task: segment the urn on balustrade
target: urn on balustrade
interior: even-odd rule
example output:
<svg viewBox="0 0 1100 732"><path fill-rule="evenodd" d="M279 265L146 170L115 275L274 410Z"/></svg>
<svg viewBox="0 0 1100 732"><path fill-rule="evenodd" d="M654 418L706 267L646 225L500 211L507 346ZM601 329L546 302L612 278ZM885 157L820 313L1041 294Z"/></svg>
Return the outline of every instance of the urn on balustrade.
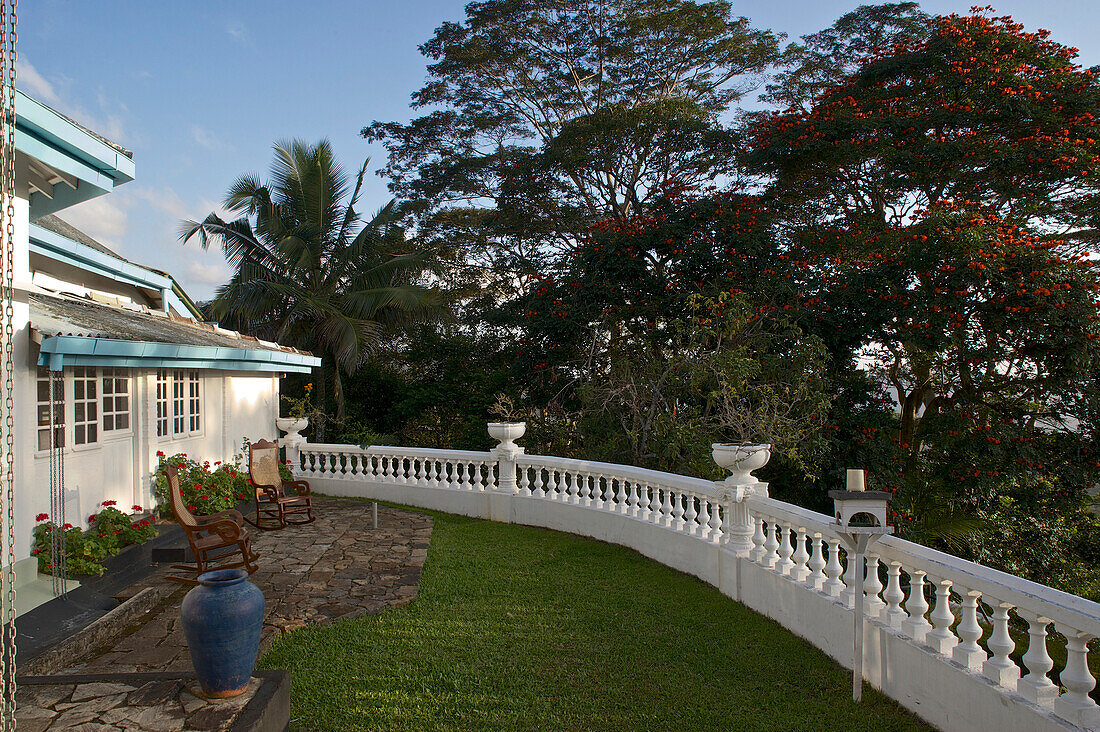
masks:
<svg viewBox="0 0 1100 732"><path fill-rule="evenodd" d="M248 573L242 569L226 569L204 573L198 577L199 584L188 592L182 603L181 617L193 664L204 695L210 698L225 698L239 695L247 689L258 653L265 603L262 591L248 580Z"/></svg>

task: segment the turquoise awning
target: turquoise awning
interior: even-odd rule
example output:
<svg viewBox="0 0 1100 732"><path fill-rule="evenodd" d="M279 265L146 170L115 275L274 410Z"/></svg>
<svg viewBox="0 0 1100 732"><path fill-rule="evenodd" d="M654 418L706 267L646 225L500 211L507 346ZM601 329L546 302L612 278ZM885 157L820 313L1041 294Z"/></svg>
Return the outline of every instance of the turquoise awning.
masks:
<svg viewBox="0 0 1100 732"><path fill-rule="evenodd" d="M56 372L70 366L82 366L203 369L288 373L309 373L322 362L315 356L299 353L248 348L236 348L122 340L96 337L59 335L42 338L38 364Z"/></svg>

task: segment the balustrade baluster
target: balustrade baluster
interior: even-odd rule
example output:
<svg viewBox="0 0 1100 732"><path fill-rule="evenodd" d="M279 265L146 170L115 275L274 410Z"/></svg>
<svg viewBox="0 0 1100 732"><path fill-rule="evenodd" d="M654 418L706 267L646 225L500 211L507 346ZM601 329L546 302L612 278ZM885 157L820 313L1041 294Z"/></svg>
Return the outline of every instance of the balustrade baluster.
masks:
<svg viewBox="0 0 1100 732"><path fill-rule="evenodd" d="M750 518L754 525L754 532L751 538L753 548L750 550L749 559L755 563L762 563L765 552L764 545L766 542L763 517L760 515L751 515Z"/></svg>
<svg viewBox="0 0 1100 732"><path fill-rule="evenodd" d="M531 496L530 483L530 478L529 473L531 469L529 466L518 466L519 477L518 486L519 495L524 496Z"/></svg>
<svg viewBox="0 0 1100 732"><path fill-rule="evenodd" d="M618 478L616 481L615 502L614 509L617 513L626 513L628 509L626 502L626 497L623 478Z"/></svg>
<svg viewBox="0 0 1100 732"><path fill-rule="evenodd" d="M843 566L840 560L840 544L838 540L828 538L829 556L824 571L827 578L822 588L827 595L834 598L839 598L845 590L845 586L841 577L843 570Z"/></svg>
<svg viewBox="0 0 1100 732"><path fill-rule="evenodd" d="M1066 664L1060 675L1060 682L1067 690L1055 701L1055 711L1059 716L1077 726L1095 730L1100 720L1100 707L1090 698L1090 693L1097 683L1088 666L1088 650L1087 643L1093 636L1059 624L1058 629L1067 639L1067 659Z"/></svg>
<svg viewBox="0 0 1100 732"><path fill-rule="evenodd" d="M1047 626L1052 620L1039 614L1018 609L1018 616L1029 624L1029 643L1027 651L1021 659L1029 673L1017 682L1017 692L1027 700L1041 706L1051 706L1059 693L1058 686L1052 683L1047 674L1052 670L1054 664L1047 650Z"/></svg>
<svg viewBox="0 0 1100 732"><path fill-rule="evenodd" d="M671 497L669 489L665 487L660 487L661 500L660 507L660 516L659 525L668 527L671 522L671 511L672 513Z"/></svg>
<svg viewBox="0 0 1100 732"><path fill-rule="evenodd" d="M381 456L382 469L382 476L383 480L389 479L392 475L391 471L392 467L391 460L393 459L389 456Z"/></svg>
<svg viewBox="0 0 1100 732"><path fill-rule="evenodd" d="M699 527L697 522L698 512L696 505L697 500L701 503L706 500L701 496L697 497L693 494L685 494L686 507L683 515L686 531L691 535L696 537L699 533Z"/></svg>
<svg viewBox="0 0 1100 732"><path fill-rule="evenodd" d="M707 498L710 530L707 537L708 541L715 543L721 543L724 535L724 527L723 518L721 511L720 504Z"/></svg>
<svg viewBox="0 0 1100 732"><path fill-rule="evenodd" d="M978 643L982 634L982 629L978 622L977 615L978 602L981 596L981 592L958 587L956 591L962 599L960 614L960 621L956 629L957 636L962 640L952 651L952 657L954 661L972 670L979 671L987 659L987 654Z"/></svg>
<svg viewBox="0 0 1100 732"><path fill-rule="evenodd" d="M764 554L762 560L762 564L769 568L774 568L779 559L778 553L779 543L777 536L777 526L775 521L770 517L766 517L768 523L767 538L764 544Z"/></svg>
<svg viewBox="0 0 1100 732"><path fill-rule="evenodd" d="M888 578L886 591L883 596L886 602L885 614L879 616L892 628L900 629L907 616L902 606L905 597L901 585L901 562L890 561L887 571Z"/></svg>
<svg viewBox="0 0 1100 732"><path fill-rule="evenodd" d="M1015 648L1015 643L1011 636L1009 627L1010 619L1009 612L1014 605L986 598L993 608L993 631L986 643L992 655L983 665L982 670L985 676L1004 688L1015 691L1020 677L1020 669L1010 657Z"/></svg>
<svg viewBox="0 0 1100 732"><path fill-rule="evenodd" d="M559 500L558 492L559 486L559 471L553 467L548 470L548 477L546 487L546 497L551 500Z"/></svg>
<svg viewBox="0 0 1100 732"><path fill-rule="evenodd" d="M795 550L792 558L794 566L788 574L798 582L803 583L808 579L811 571L808 566L809 554L807 550L807 533L806 529L801 527L797 529L795 541Z"/></svg>
<svg viewBox="0 0 1100 732"><path fill-rule="evenodd" d="M790 560L794 550L791 541L791 527L784 523L779 530L779 546L777 550L778 560L775 567L778 572L783 575L789 575L791 570L794 568L794 562Z"/></svg>
<svg viewBox="0 0 1100 732"><path fill-rule="evenodd" d="M935 585L936 600L934 609L930 617L934 629L926 635L925 643L941 654L950 656L958 641L950 629L955 620L955 616L950 607L950 595L952 584L951 580L930 577Z"/></svg>
<svg viewBox="0 0 1100 732"><path fill-rule="evenodd" d="M879 572L880 558L874 554L869 554L866 559L866 573L864 585L865 599L864 609L866 618L879 619L886 606L880 595L883 589Z"/></svg>
<svg viewBox="0 0 1100 732"><path fill-rule="evenodd" d="M904 607L909 617L902 623L903 631L919 643L924 643L927 636L933 627L925 616L930 607L924 592L926 573L920 570L912 570L910 574L910 593Z"/></svg>
<svg viewBox="0 0 1100 732"><path fill-rule="evenodd" d="M685 510L683 504L684 498L684 494L679 491L674 491L672 498L673 503L672 520L672 527L678 531L684 531L685 523L683 517Z"/></svg>
<svg viewBox="0 0 1100 732"><path fill-rule="evenodd" d="M538 466L535 470L534 496L535 495L540 498L544 497L545 493L544 489L545 485L544 474L544 469Z"/></svg>
<svg viewBox="0 0 1100 732"><path fill-rule="evenodd" d="M810 571L806 582L816 590L821 590L828 578L824 572L826 561L823 554L823 538L821 534L814 532L812 539L812 546L811 555L807 565Z"/></svg>
<svg viewBox="0 0 1100 732"><path fill-rule="evenodd" d="M712 531L710 524L711 516L711 512L714 508L706 498L700 497L700 503L698 520L699 524L699 536L705 540L710 540L710 535Z"/></svg>
<svg viewBox="0 0 1100 732"><path fill-rule="evenodd" d="M864 571L863 567L857 567L854 554L845 549L845 571L842 578L845 588L839 597L845 605L850 608L854 608L854 589L855 585L856 571Z"/></svg>

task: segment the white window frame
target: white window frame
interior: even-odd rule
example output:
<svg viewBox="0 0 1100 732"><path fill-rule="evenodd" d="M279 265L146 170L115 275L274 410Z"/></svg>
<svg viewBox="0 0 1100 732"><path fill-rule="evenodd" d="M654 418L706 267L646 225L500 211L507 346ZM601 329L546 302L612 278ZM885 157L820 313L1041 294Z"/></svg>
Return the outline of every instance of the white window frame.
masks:
<svg viewBox="0 0 1100 732"><path fill-rule="evenodd" d="M189 370L187 374L187 388L186 392L188 409L188 435L194 436L203 434L203 417L204 413L203 402L204 390L202 373L198 370Z"/></svg>
<svg viewBox="0 0 1100 732"><path fill-rule="evenodd" d="M186 370L172 370L170 384L170 396L172 427L171 434L174 440L188 436L187 426L188 424L186 382Z"/></svg>
<svg viewBox="0 0 1100 732"><path fill-rule="evenodd" d="M39 366L37 370L35 385L35 400L36 430L35 453L39 455L49 454L50 446L40 447L43 432L48 441L50 427L48 421L44 427L39 422L40 409L44 407L48 410L53 409L55 440L60 439L62 449L66 446L65 393L65 380L63 374L59 380L54 386L52 396L50 392L53 384L53 372L49 371L47 367ZM39 389L45 384L47 401L41 401Z"/></svg>
<svg viewBox="0 0 1100 732"><path fill-rule="evenodd" d="M154 373L155 385L155 435L158 440L167 440L171 438L172 418L170 410L171 405L170 396L172 379L169 369L159 369Z"/></svg>
<svg viewBox="0 0 1100 732"><path fill-rule="evenodd" d="M72 369L72 418L71 422L72 446L74 450L82 450L98 448L101 441L99 411L100 404L99 383L99 369L95 367L83 367L77 366ZM89 433L94 433L94 439L88 439ZM83 432L84 438L81 442L78 437ZM80 411L84 414L78 418Z"/></svg>
<svg viewBox="0 0 1100 732"><path fill-rule="evenodd" d="M102 439L120 438L132 435L133 419L133 392L129 369L121 368L102 368L100 391L101 401L101 429ZM117 424L120 417L125 417L126 426L119 428ZM120 410L118 405L120 398L125 400L125 408ZM122 392L117 390L121 382L123 388Z"/></svg>

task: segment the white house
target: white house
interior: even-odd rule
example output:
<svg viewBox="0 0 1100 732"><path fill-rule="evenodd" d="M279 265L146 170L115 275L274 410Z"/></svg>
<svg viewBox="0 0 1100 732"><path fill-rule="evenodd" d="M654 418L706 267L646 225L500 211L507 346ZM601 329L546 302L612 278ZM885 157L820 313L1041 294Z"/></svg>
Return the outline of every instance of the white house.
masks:
<svg viewBox="0 0 1100 732"><path fill-rule="evenodd" d="M206 324L198 308L169 274L127 260L57 217L69 206L104 194L134 178L133 154L19 92L16 102L15 300L14 313L16 452L15 542L21 612L50 597L34 590L35 560L29 556L36 514L51 511L51 487L63 482L65 520L79 526L108 498L123 507L152 505L151 478L160 450L214 461L231 458L244 438L275 438L281 373L308 372L320 362L312 355ZM62 444L63 472L51 471L50 444L51 415L57 443ZM51 396L51 373L62 375Z"/></svg>

